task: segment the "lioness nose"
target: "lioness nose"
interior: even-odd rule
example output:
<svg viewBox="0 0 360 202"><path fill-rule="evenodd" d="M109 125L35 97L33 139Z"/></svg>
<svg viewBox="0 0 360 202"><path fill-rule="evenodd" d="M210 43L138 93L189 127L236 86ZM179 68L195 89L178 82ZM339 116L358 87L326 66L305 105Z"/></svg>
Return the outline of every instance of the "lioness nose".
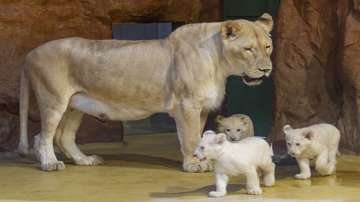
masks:
<svg viewBox="0 0 360 202"><path fill-rule="evenodd" d="M197 155L198 154L193 154L193 158L194 156L196 159Z"/></svg>
<svg viewBox="0 0 360 202"><path fill-rule="evenodd" d="M263 71L264 73L268 73L272 70L269 68L260 68L260 71Z"/></svg>

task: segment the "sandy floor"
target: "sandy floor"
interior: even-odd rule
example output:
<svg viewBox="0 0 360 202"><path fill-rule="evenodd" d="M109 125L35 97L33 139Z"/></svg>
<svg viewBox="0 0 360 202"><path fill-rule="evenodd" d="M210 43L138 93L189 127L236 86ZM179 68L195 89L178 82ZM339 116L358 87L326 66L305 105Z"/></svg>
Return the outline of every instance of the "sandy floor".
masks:
<svg viewBox="0 0 360 202"><path fill-rule="evenodd" d="M182 172L180 169L181 165L179 148L177 138L174 134L164 134L160 135L135 135L126 137L129 143L126 147L121 144L91 144L81 146L85 152L91 154L98 154L105 158L106 162L104 165L92 167L75 166L71 162L67 162L67 168L60 172L43 172L38 169L38 165L32 160L17 158L10 154L0 154L0 202L7 201L80 201L88 202L97 201L122 201L126 202L137 201L165 202L169 201L176 202L185 202L221 201L280 202L309 201L316 202L360 202L360 157L342 155L339 159L337 176L323 177L314 177L310 180L294 180L291 176L297 172L297 167L277 167L277 181L275 186L270 188L264 188L264 194L260 196L249 196L244 193L244 177L233 178L226 197L219 199L207 199L207 192L214 189L212 173L201 173L195 174Z"/></svg>

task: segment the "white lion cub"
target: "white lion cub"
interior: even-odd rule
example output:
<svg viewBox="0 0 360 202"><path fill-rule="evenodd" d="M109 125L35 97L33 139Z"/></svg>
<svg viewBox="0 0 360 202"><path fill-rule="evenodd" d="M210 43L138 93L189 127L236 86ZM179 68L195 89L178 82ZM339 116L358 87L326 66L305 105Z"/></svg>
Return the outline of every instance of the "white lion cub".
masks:
<svg viewBox="0 0 360 202"><path fill-rule="evenodd" d="M336 172L336 156L338 152L338 147L340 139L340 133L338 129L332 125L328 124L322 123L303 128L294 129L289 125L285 125L283 128L286 138L288 154L296 158L300 169L300 173L295 175L295 178L300 179L307 179L311 177L310 164L310 160L315 160L315 170L321 175L330 175Z"/></svg>
<svg viewBox="0 0 360 202"><path fill-rule="evenodd" d="M248 194L261 194L262 190L260 186L258 171L262 173L264 184L266 186L272 186L275 182L275 165L272 161L272 150L268 143L261 138L255 137L249 137L237 142L232 142L228 141L224 133L217 134L213 131L205 131L201 140L197 148L194 153L194 157L198 158L201 161L208 159L214 161L214 169L216 181L216 191L209 192L209 197L220 197L226 195L226 189L228 182L230 176L242 175L246 175L246 188Z"/></svg>
<svg viewBox="0 0 360 202"><path fill-rule="evenodd" d="M218 132L226 134L229 141L238 141L247 137L255 136L254 135L254 130L253 123L250 117L244 114L235 114L233 115L228 117L224 117L220 115L216 116L216 121L218 125Z"/></svg>

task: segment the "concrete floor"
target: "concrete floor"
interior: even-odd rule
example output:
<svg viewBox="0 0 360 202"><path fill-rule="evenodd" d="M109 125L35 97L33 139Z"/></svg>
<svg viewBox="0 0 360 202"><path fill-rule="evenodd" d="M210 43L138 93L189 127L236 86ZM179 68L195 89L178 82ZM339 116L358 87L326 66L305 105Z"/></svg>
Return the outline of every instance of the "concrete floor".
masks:
<svg viewBox="0 0 360 202"><path fill-rule="evenodd" d="M277 168L277 181L275 186L270 188L264 188L264 194L260 196L249 196L244 193L244 177L232 178L228 191L228 195L220 199L207 199L207 192L214 189L212 173L186 173L181 171L181 157L177 137L173 134L159 134L157 135L135 135L126 137L129 144L125 146L121 144L90 144L81 146L86 153L101 155L106 161L105 165L91 167L76 166L67 161L67 167L64 171L56 172L43 172L38 169L38 165L32 160L17 158L10 154L0 154L0 202L9 201L15 202L20 201L40 201L44 202L53 201L81 201L88 202L97 201L101 202L110 201L128 202L137 201L164 202L188 202L223 201L230 202L234 201L267 202L273 201L280 202L308 201L315 202L360 202L360 157L343 155L339 159L337 176L323 177L314 177L310 180L301 181L293 179L292 175L297 172L297 168L293 166L283 166Z"/></svg>

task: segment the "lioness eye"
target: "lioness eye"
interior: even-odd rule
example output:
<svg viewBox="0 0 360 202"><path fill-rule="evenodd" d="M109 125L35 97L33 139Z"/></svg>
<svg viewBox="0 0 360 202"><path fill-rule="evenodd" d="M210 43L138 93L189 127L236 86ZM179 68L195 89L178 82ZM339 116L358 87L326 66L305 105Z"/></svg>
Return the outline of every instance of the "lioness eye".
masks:
<svg viewBox="0 0 360 202"><path fill-rule="evenodd" d="M241 131L239 130L241 129L237 129L237 132Z"/></svg>
<svg viewBox="0 0 360 202"><path fill-rule="evenodd" d="M267 44L266 49L270 49L271 47L272 46L268 45Z"/></svg>
<svg viewBox="0 0 360 202"><path fill-rule="evenodd" d="M251 47L246 47L244 48L246 51L250 51L251 53L252 49Z"/></svg>
<svg viewBox="0 0 360 202"><path fill-rule="evenodd" d="M296 146L300 146L300 143L296 143Z"/></svg>
<svg viewBox="0 0 360 202"><path fill-rule="evenodd" d="M200 149L203 150L204 150L205 147L204 146L200 146Z"/></svg>
<svg viewBox="0 0 360 202"><path fill-rule="evenodd" d="M291 146L291 143L287 143L288 146Z"/></svg>
<svg viewBox="0 0 360 202"><path fill-rule="evenodd" d="M230 129L226 129L227 132L230 132Z"/></svg>

